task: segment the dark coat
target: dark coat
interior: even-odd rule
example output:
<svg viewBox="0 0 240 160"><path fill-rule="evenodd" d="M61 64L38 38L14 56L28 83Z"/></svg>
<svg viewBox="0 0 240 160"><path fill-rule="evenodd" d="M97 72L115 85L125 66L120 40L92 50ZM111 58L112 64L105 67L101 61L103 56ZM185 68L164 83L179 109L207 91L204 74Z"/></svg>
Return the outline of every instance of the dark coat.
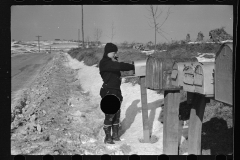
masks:
<svg viewBox="0 0 240 160"><path fill-rule="evenodd" d="M133 70L135 69L133 64L126 63L122 62L112 61L107 55L107 53L104 53L103 57L99 63L99 66L100 74L102 78L104 83L103 84L102 88L107 89L111 89L117 90L121 92L120 88L121 82L121 75L120 71L126 71Z"/></svg>

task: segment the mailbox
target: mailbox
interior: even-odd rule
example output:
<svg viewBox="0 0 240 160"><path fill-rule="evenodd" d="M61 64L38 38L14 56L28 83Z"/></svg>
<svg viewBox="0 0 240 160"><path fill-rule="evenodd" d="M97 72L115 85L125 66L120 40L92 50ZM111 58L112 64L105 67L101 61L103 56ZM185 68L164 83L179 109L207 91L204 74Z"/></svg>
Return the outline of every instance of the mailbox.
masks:
<svg viewBox="0 0 240 160"><path fill-rule="evenodd" d="M175 62L172 69L171 79L172 81L172 85L177 86L183 86L183 76L184 78L183 69L186 67L184 66L191 65L192 62Z"/></svg>
<svg viewBox="0 0 240 160"><path fill-rule="evenodd" d="M174 76L172 73L173 68L173 64L179 62L197 62L197 59L195 58L158 58L150 56L149 56L147 60L146 69L146 79L145 83L147 88L149 89L156 90L177 90L181 88L177 85L173 85L172 83L172 80ZM176 73L175 71L175 75L176 77Z"/></svg>
<svg viewBox="0 0 240 160"><path fill-rule="evenodd" d="M214 93L214 79L213 75L214 67L214 62L204 62L196 64L195 69L194 82L195 88L195 92L205 95L208 97L213 97Z"/></svg>
<svg viewBox="0 0 240 160"><path fill-rule="evenodd" d="M195 92L194 79L195 64L193 63L189 64L186 64L183 70L183 90L190 92Z"/></svg>
<svg viewBox="0 0 240 160"><path fill-rule="evenodd" d="M129 71L121 71L122 76L120 77L132 77L145 76L146 74L146 61L148 60L144 59L146 60L140 60L134 61L134 65L135 69L133 72L133 70Z"/></svg>
<svg viewBox="0 0 240 160"><path fill-rule="evenodd" d="M215 99L222 102L232 105L233 101L233 53L232 42L229 42L222 44L220 48L216 54L215 65L215 71L214 76L215 82L214 86L215 90Z"/></svg>
<svg viewBox="0 0 240 160"><path fill-rule="evenodd" d="M139 61L134 61L135 71L135 76L145 76L146 74L146 61L148 60L137 60Z"/></svg>

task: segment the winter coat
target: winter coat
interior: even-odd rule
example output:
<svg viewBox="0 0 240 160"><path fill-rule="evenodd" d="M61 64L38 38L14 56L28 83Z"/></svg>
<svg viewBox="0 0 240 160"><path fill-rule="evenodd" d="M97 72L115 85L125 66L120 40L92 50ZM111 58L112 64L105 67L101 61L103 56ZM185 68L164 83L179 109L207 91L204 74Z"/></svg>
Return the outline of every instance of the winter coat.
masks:
<svg viewBox="0 0 240 160"><path fill-rule="evenodd" d="M100 92L101 97L107 94L107 91L111 90L113 92L117 92L116 94L121 94L120 86L121 84L121 75L120 71L126 71L133 70L135 69L133 64L125 63L124 62L112 61L112 59L108 57L106 53L104 53L103 57L99 63L99 66L100 74L103 80L103 83L102 88L106 90L104 91L102 91ZM113 91L116 90L118 91ZM119 92L120 90L120 93ZM102 95L101 93L102 92Z"/></svg>

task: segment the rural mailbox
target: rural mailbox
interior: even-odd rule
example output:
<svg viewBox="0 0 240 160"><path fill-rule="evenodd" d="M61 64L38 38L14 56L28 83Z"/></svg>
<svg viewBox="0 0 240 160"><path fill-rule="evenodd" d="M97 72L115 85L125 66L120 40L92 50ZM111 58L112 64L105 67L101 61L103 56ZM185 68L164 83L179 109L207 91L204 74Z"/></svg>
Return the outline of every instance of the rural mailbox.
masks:
<svg viewBox="0 0 240 160"><path fill-rule="evenodd" d="M183 90L190 92L194 92L195 91L194 78L195 67L195 63L190 63L192 64L185 65L184 69L183 70Z"/></svg>
<svg viewBox="0 0 240 160"><path fill-rule="evenodd" d="M133 76L145 76L146 74L146 60L137 60L139 61L134 61L135 71L135 75Z"/></svg>
<svg viewBox="0 0 240 160"><path fill-rule="evenodd" d="M215 65L215 71L214 75L215 83L214 89L215 87L215 99L222 102L232 105L233 97L233 93L232 95L233 89L233 53L232 42L228 42L223 44L222 45L216 54Z"/></svg>
<svg viewBox="0 0 240 160"><path fill-rule="evenodd" d="M183 70L186 66L191 65L192 62L175 62L173 66L171 75L172 85L177 86L183 86L183 79L184 75Z"/></svg>
<svg viewBox="0 0 240 160"><path fill-rule="evenodd" d="M132 77L145 76L146 74L146 60L136 60L138 61L134 61L134 65L135 69L133 72L133 70L129 71L124 71L124 75L125 74L127 73L128 74L121 77Z"/></svg>
<svg viewBox="0 0 240 160"><path fill-rule="evenodd" d="M214 69L214 62L204 62L196 64L195 68L194 83L195 88L195 92L202 94L208 97L213 97L214 95L214 79L213 75Z"/></svg>
<svg viewBox="0 0 240 160"><path fill-rule="evenodd" d="M153 90L176 90L180 89L179 85L174 85L172 84L172 80L174 76L172 73L173 69L173 64L179 62L195 62L198 60L195 58L157 58L150 56L149 56L147 60L146 71L146 79L145 84L146 82L146 87ZM175 76L177 76L176 73L175 71Z"/></svg>

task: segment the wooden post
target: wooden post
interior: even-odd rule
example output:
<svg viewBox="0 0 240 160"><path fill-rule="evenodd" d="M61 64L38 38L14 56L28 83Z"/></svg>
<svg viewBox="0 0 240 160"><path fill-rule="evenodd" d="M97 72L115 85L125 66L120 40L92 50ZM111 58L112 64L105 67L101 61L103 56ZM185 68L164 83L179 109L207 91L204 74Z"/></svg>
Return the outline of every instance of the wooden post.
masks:
<svg viewBox="0 0 240 160"><path fill-rule="evenodd" d="M202 155L201 154L201 141L202 123L203 117L206 104L206 99L204 95L197 94L195 93L193 101L192 109L191 110L189 122L188 139L188 154Z"/></svg>
<svg viewBox="0 0 240 160"><path fill-rule="evenodd" d="M178 134L178 146L180 146L181 142L182 133L184 121L183 120L179 120Z"/></svg>
<svg viewBox="0 0 240 160"><path fill-rule="evenodd" d="M169 155L178 155L178 148L179 132L178 134L179 128L179 112L180 96L180 92L179 90L175 91L164 91L164 112L163 131L163 153Z"/></svg>
<svg viewBox="0 0 240 160"><path fill-rule="evenodd" d="M144 143L150 143L150 133L149 129L148 114L147 98L147 91L145 85L145 77L141 76L140 75L141 87L140 85L141 89L141 98L142 108L142 112L143 128L143 135Z"/></svg>

